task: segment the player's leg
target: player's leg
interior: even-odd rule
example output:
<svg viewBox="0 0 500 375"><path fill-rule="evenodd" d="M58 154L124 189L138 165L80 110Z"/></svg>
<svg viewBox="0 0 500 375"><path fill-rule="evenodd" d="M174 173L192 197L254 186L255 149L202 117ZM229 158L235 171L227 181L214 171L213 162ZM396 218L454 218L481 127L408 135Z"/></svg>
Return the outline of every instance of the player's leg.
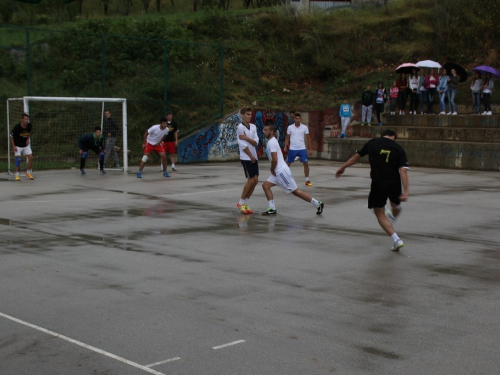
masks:
<svg viewBox="0 0 500 375"><path fill-rule="evenodd" d="M313 205L317 208L317 213L318 215L322 213L323 211L324 206L323 202L319 201L311 196L307 193L302 191L297 188L291 193L294 195L302 199L307 202L311 203Z"/></svg>
<svg viewBox="0 0 500 375"><path fill-rule="evenodd" d="M404 244L395 231L391 222L386 216L385 211L386 201L387 203L388 191L386 184L379 184L372 182L371 188L368 199L368 208L373 210L380 226L391 237L394 242L391 250L398 251Z"/></svg>
<svg viewBox="0 0 500 375"><path fill-rule="evenodd" d="M86 174L85 169L86 160L88 157L88 153L89 149L87 147L83 147L82 149L82 153L80 159L80 171L82 175Z"/></svg>
<svg viewBox="0 0 500 375"><path fill-rule="evenodd" d="M258 167L258 163L256 160L253 164L250 160L241 160L244 170L247 181L244 186L240 200L237 205L237 208L243 213L254 213L248 206L248 202L255 188L258 183L258 178L259 172Z"/></svg>
<svg viewBox="0 0 500 375"><path fill-rule="evenodd" d="M99 168L102 174L106 174L106 172L104 170L104 164L105 152L100 148L96 146L94 146L90 149L98 156L99 160Z"/></svg>
<svg viewBox="0 0 500 375"><path fill-rule="evenodd" d="M20 181L20 168L22 161L22 148L16 146L16 151L14 152L15 160L15 181Z"/></svg>
<svg viewBox="0 0 500 375"><path fill-rule="evenodd" d="M287 158L286 162L289 167L294 161L298 153L298 150L288 150Z"/></svg>
<svg viewBox="0 0 500 375"><path fill-rule="evenodd" d="M170 176L167 171L167 161L166 152L159 152L159 155L161 159L163 167L163 173L164 177L170 177Z"/></svg>
<svg viewBox="0 0 500 375"><path fill-rule="evenodd" d="M34 180L34 178L32 175L33 156L30 149L29 154L25 154L28 160L27 164L27 168L25 177L31 180Z"/></svg>
<svg viewBox="0 0 500 375"><path fill-rule="evenodd" d="M271 190L272 187L276 186L276 177L277 176L271 175L266 182L263 183L262 187L264 191L266 197L268 201L268 206L267 210L262 212L262 215L271 215L276 214L276 209L273 197L273 194Z"/></svg>
<svg viewBox="0 0 500 375"><path fill-rule="evenodd" d="M150 144L148 143L145 148L144 151L144 153L139 165L139 170L137 174L137 178L142 178L142 171L145 165L149 158L150 152Z"/></svg>

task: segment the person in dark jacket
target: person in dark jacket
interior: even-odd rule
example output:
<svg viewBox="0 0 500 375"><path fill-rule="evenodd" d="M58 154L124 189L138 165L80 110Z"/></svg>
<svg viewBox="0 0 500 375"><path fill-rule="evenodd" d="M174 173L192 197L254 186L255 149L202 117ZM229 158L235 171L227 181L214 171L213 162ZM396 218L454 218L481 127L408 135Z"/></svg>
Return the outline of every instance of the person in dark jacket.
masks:
<svg viewBox="0 0 500 375"><path fill-rule="evenodd" d="M95 127L94 133L87 134L78 139L79 147L79 154L81 155L80 162L80 171L82 175L86 175L85 168L85 163L88 156L88 152L91 151L95 152L99 156L99 160L100 172L103 174L107 174L104 170L104 157L106 152L104 148L104 139L101 133L101 127Z"/></svg>
<svg viewBox="0 0 500 375"><path fill-rule="evenodd" d="M110 156L113 159L115 164L115 167L119 168L120 167L117 153L115 149L115 146L117 135L119 128L115 121L111 116L111 112L107 109L104 113L106 119L103 128L103 134L106 139L106 152L104 161L104 165L106 165Z"/></svg>
<svg viewBox="0 0 500 375"><path fill-rule="evenodd" d="M361 101L362 107L362 117L361 126L362 126L366 125L371 126L371 122L373 107L373 105L375 97L374 93L371 91L371 86L367 85L365 90L362 95Z"/></svg>

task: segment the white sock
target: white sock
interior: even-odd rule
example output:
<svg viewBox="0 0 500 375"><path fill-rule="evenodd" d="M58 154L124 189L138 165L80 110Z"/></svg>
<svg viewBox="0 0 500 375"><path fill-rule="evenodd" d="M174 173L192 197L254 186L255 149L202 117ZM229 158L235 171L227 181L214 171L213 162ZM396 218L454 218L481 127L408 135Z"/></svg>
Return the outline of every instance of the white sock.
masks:
<svg viewBox="0 0 500 375"><path fill-rule="evenodd" d="M274 209L276 209L275 205L274 200L270 200L268 201L269 207L269 208Z"/></svg>
<svg viewBox="0 0 500 375"><path fill-rule="evenodd" d="M19 172L15 172L15 175L18 176L21 174Z"/></svg>
<svg viewBox="0 0 500 375"><path fill-rule="evenodd" d="M249 200L249 198L245 198L247 199L244 199L244 204L248 204Z"/></svg>
<svg viewBox="0 0 500 375"><path fill-rule="evenodd" d="M244 199L240 199L239 202L240 205L244 205L245 204L245 200Z"/></svg>
<svg viewBox="0 0 500 375"><path fill-rule="evenodd" d="M313 198L312 197L311 203L317 208L319 207L319 201Z"/></svg>
<svg viewBox="0 0 500 375"><path fill-rule="evenodd" d="M175 163L172 163L171 167L174 168L175 168Z"/></svg>
<svg viewBox="0 0 500 375"><path fill-rule="evenodd" d="M305 181L309 181L309 177L305 177Z"/></svg>
<svg viewBox="0 0 500 375"><path fill-rule="evenodd" d="M32 170L27 170L27 172L25 172L31 174L32 172Z"/></svg>
<svg viewBox="0 0 500 375"><path fill-rule="evenodd" d="M400 239L396 233L395 232L392 236L391 234L391 237L393 240L395 242L399 240L400 240Z"/></svg>

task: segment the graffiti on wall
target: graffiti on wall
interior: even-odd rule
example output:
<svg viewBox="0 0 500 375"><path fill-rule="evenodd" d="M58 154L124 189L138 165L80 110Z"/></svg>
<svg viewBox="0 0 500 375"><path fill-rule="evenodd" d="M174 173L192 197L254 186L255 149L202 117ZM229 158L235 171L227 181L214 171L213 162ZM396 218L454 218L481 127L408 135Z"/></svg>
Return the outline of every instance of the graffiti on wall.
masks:
<svg viewBox="0 0 500 375"><path fill-rule="evenodd" d="M191 136L180 141L178 149L179 162L184 163L211 161L226 161L239 159L239 149L237 139L237 127L241 120L240 112L236 112L227 117L219 123L215 123ZM251 122L256 125L259 138L259 142L257 150L259 158L265 153L265 146L263 130L265 124L267 120L271 120L275 123L276 131L276 136L282 149L284 148L288 120L288 116L279 111L267 110L253 110Z"/></svg>

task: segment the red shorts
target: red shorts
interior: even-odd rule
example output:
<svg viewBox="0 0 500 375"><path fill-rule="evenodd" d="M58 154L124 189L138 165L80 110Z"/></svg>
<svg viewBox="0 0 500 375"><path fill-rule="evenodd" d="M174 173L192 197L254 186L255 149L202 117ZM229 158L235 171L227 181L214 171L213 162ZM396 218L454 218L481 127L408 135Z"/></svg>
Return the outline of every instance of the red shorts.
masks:
<svg viewBox="0 0 500 375"><path fill-rule="evenodd" d="M147 144L145 148L143 153L148 154L152 151L156 151L158 153L164 153L165 151L165 149L163 145L161 144L159 144L155 146L148 143Z"/></svg>
<svg viewBox="0 0 500 375"><path fill-rule="evenodd" d="M164 145L166 153L171 154L169 155L175 154L175 142L164 142Z"/></svg>

